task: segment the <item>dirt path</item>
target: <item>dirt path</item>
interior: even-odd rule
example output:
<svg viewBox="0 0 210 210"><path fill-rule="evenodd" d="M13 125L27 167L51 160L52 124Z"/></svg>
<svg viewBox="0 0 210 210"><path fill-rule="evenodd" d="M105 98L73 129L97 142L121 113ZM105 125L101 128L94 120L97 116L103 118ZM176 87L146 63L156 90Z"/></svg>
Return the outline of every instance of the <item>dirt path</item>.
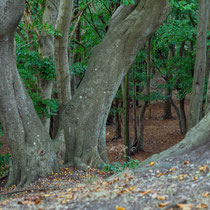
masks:
<svg viewBox="0 0 210 210"><path fill-rule="evenodd" d="M145 152L140 152L131 158L141 161L154 154L160 153L161 151L165 150L174 145L180 141L185 137L180 133L178 122L176 114L172 107L172 112L173 118L168 120L161 120L163 113L163 103L160 102L150 105L146 112L145 123L145 143L144 148ZM108 125L107 128L107 139L108 141L107 146L108 150L109 158L111 162L120 162L124 161L124 139L122 138L115 141L110 141L114 135L114 129L115 129L114 125ZM133 124L133 118L132 107L130 110L130 138L132 141L134 137ZM186 111L188 108L189 102L186 102ZM149 110L150 108L151 112L151 117L149 118ZM137 117L139 113L139 107L137 111ZM122 133L123 136L123 130Z"/></svg>

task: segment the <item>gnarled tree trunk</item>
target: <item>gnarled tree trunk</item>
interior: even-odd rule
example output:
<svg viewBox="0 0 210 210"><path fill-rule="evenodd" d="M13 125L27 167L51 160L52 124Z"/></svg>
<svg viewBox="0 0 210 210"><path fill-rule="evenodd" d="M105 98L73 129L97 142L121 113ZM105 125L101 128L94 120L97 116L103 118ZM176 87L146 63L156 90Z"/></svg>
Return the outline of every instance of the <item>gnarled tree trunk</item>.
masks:
<svg viewBox="0 0 210 210"><path fill-rule="evenodd" d="M76 166L81 169L87 170L86 162L91 163L93 166L98 167L104 163L98 151L98 145L105 143L100 141L99 140L105 119L115 95L123 78L129 69L141 47L145 42L155 31L165 19L167 17L169 10L169 5L167 0L137 0L135 5L120 6L113 15L108 26L108 30L102 42L93 49L91 58L84 78L72 99L63 110L63 124L65 128L65 136L66 148L65 163Z"/></svg>
<svg viewBox="0 0 210 210"><path fill-rule="evenodd" d="M58 171L58 166L55 154L52 151L50 139L35 111L32 101L28 95L21 79L18 73L16 65L16 59L14 55L14 36L15 30L23 14L25 0L19 0L14 1L10 0L7 0L5 1L0 1L0 76L1 80L0 85L0 121L3 122L3 126L11 153L12 153L12 158L7 186L16 185L23 185L29 183L38 177L43 177L49 175L53 172Z"/></svg>

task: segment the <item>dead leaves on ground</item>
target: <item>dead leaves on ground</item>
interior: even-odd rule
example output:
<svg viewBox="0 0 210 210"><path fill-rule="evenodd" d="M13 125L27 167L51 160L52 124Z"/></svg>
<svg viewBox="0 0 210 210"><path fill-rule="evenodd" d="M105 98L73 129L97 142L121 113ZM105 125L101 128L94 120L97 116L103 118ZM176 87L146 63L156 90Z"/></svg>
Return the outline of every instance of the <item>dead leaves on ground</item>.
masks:
<svg viewBox="0 0 210 210"><path fill-rule="evenodd" d="M39 205L43 200L47 200L51 199L55 200L61 204L64 205L72 201L82 200L85 202L86 200L93 199L101 198L103 197L112 199L116 196L121 196L125 194L131 194L145 196L150 196L147 198L156 199L158 203L157 206L159 208L163 208L171 205L169 200L169 196L158 193L151 189L140 189L134 185L136 177L132 174L125 172L120 175L114 178L105 181L101 178L92 182L85 183L78 182L75 187L71 187L67 189L63 188L62 187L63 191L47 191L39 195L35 195L31 197L21 198L23 199L18 201L18 205L25 205L29 206L34 205ZM163 173L157 171L157 177L160 177L176 173L177 181L195 181L199 179L199 174L205 173L209 170L208 166L203 165L197 168L196 176L191 174L192 175L184 174L179 174L179 170L176 166ZM62 169L62 174L54 173L50 175L48 180L43 181L43 185L47 186L50 184L54 183L54 186L60 186L63 181L64 177L72 175L72 171L68 168ZM184 210L188 210L192 209L192 204L177 204L176 207ZM81 178L83 180L92 178L91 172L91 168L88 173L81 175L78 174ZM197 205L195 209L203 209L208 208L207 204L203 203ZM210 192L204 192L201 197L205 198L210 197ZM189 160L182 163L187 167L191 167ZM125 208L121 206L116 206L116 210L125 210ZM9 203L7 201L3 201L0 205L6 205ZM154 166L156 162L150 162L148 166ZM74 181L71 177L65 181L74 182ZM97 174L105 174L103 172Z"/></svg>

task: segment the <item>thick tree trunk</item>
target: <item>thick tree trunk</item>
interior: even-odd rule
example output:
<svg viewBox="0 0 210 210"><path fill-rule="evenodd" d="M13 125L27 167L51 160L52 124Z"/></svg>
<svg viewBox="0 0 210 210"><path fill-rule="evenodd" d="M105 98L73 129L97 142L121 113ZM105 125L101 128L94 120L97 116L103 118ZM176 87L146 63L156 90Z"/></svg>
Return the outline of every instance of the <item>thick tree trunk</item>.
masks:
<svg viewBox="0 0 210 210"><path fill-rule="evenodd" d="M108 30L102 42L92 50L92 55L85 76L75 94L69 104L64 108L63 115L63 124L65 128L66 153L64 162L82 169L87 170L86 163L92 163L93 166L98 167L104 162L100 156L98 150L99 138L106 114L109 110L113 99L123 78L129 69L140 49L148 38L149 38L166 18L170 8L167 0L138 0L134 5L120 6L113 15L108 26ZM147 14L153 14L150 16Z"/></svg>
<svg viewBox="0 0 210 210"><path fill-rule="evenodd" d="M14 36L15 30L23 14L24 6L25 1L21 0L14 1L8 0L0 3L0 61L0 76L1 80L0 85L0 121L3 122L3 126L10 150L12 154L12 159L9 171L9 176L7 186L15 185L19 185L19 186L30 183L39 177L43 177L49 175L53 172L58 171L58 166L55 154L52 150L50 139L35 111L32 101L28 95L21 79L18 73L16 65L16 60L14 54Z"/></svg>
<svg viewBox="0 0 210 210"><path fill-rule="evenodd" d="M199 16L198 23L197 36L196 57L195 70L193 83L192 92L189 109L187 123L187 129L189 130L193 127L199 122L202 103L204 84L205 75L206 71L206 35L208 20L209 5L209 1L199 0Z"/></svg>
<svg viewBox="0 0 210 210"><path fill-rule="evenodd" d="M45 4L45 8L43 16L42 23L43 24L52 25L50 26L55 27L56 21L57 19L59 6L60 0L47 0ZM43 30L40 35L40 39L39 43L40 49L39 49L42 56L45 57L49 58L54 59L54 38L47 31ZM47 80L43 78L39 78L39 85L41 93L42 98L45 99L51 99L53 83L51 80ZM41 120L46 129L49 131L50 125L50 120L49 116L48 118L44 116L40 118L42 119Z"/></svg>

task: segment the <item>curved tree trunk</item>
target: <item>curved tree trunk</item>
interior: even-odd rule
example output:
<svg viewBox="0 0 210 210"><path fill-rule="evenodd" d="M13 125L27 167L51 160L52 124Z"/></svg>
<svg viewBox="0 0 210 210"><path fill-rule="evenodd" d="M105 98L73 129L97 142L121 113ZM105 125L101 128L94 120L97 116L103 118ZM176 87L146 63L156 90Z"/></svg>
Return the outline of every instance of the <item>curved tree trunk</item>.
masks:
<svg viewBox="0 0 210 210"><path fill-rule="evenodd" d="M167 16L170 8L167 0L138 0L134 5L120 6L113 15L108 26L108 30L102 42L93 49L91 58L84 78L72 99L64 109L62 116L65 133L66 150L65 163L72 165L84 170L87 170L86 162L91 163L93 166L98 167L104 162L100 156L98 150L99 138L106 114L110 107L113 99L123 78L129 69L140 49L148 38L154 33ZM153 14L150 16L147 14Z"/></svg>
<svg viewBox="0 0 210 210"><path fill-rule="evenodd" d="M43 177L49 175L53 172L58 171L58 166L55 153L52 152L50 139L35 111L32 101L28 95L21 79L18 73L16 65L16 60L14 54L14 36L15 30L23 14L24 6L25 1L21 0L14 1L8 0L0 3L0 58L0 76L1 80L0 85L0 121L3 122L3 126L11 153L12 153L12 158L7 186L28 184L38 177Z"/></svg>

